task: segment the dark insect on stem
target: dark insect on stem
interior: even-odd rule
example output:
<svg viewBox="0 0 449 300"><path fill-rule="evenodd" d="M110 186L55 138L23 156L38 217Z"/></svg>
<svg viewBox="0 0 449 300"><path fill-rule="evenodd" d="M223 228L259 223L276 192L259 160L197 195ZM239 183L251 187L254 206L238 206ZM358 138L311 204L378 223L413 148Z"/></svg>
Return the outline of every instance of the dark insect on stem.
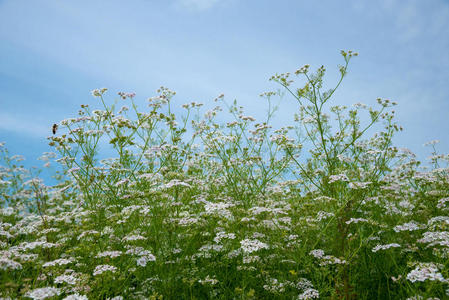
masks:
<svg viewBox="0 0 449 300"><path fill-rule="evenodd" d="M58 126L57 124L53 124L52 129L52 133L55 134L56 134L56 133Z"/></svg>

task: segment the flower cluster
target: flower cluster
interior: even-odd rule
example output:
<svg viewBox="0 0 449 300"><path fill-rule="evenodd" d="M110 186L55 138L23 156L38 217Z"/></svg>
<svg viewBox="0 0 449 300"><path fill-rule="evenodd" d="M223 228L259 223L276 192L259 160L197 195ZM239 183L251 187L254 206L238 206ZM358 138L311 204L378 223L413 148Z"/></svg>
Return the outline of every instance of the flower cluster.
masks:
<svg viewBox="0 0 449 300"><path fill-rule="evenodd" d="M269 248L268 245L256 239L245 239L240 241L242 251L245 253L252 253L258 251L262 249L267 249Z"/></svg>

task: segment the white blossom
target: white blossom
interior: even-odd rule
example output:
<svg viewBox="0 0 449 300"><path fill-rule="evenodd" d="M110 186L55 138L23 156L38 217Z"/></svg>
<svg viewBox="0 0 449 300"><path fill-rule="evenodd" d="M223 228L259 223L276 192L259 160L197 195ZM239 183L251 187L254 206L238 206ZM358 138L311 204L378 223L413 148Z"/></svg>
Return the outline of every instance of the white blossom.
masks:
<svg viewBox="0 0 449 300"><path fill-rule="evenodd" d="M117 269L115 266L107 265L97 265L93 273L94 276L99 275L105 272L109 271L113 273L115 273Z"/></svg>
<svg viewBox="0 0 449 300"><path fill-rule="evenodd" d="M156 259L156 257L152 254L146 254L148 255L141 256L141 257L137 259L137 265L140 266L144 267L146 266L148 262L157 260Z"/></svg>
<svg viewBox="0 0 449 300"><path fill-rule="evenodd" d="M307 299L317 299L319 298L319 294L318 290L311 288L307 288L303 293L298 296L298 299L304 300Z"/></svg>
<svg viewBox="0 0 449 300"><path fill-rule="evenodd" d="M31 298L35 300L38 300L45 299L60 295L61 292L60 289L52 287L43 287L45 288L41 288L35 289L26 293L25 296Z"/></svg>
<svg viewBox="0 0 449 300"><path fill-rule="evenodd" d="M252 253L258 251L262 249L268 249L269 247L268 245L256 239L245 239L241 241L240 242L242 251L246 253Z"/></svg>
<svg viewBox="0 0 449 300"><path fill-rule="evenodd" d="M56 277L54 282L57 283L66 283L71 285L75 285L79 280L79 279L72 275L61 275L57 277Z"/></svg>
<svg viewBox="0 0 449 300"><path fill-rule="evenodd" d="M434 281L447 282L447 281L442 275L439 271L437 266L433 263L419 263L417 267L409 273L408 272L407 278L409 281L414 282L418 281L423 282L427 280Z"/></svg>
<svg viewBox="0 0 449 300"><path fill-rule="evenodd" d="M84 295L81 295L77 293L75 294L73 294L68 296L62 299L65 300L88 300L88 297Z"/></svg>
<svg viewBox="0 0 449 300"><path fill-rule="evenodd" d="M22 269L22 265L20 263L16 262L13 260L6 258L2 257L1 259L0 257L0 269L5 270L9 270L7 269L13 270Z"/></svg>
<svg viewBox="0 0 449 300"><path fill-rule="evenodd" d="M376 252L380 250L386 250L390 248L400 247L400 245L396 243L392 243L390 244L382 245L378 245L373 248L372 251L372 252Z"/></svg>
<svg viewBox="0 0 449 300"><path fill-rule="evenodd" d="M418 230L420 229L420 225L417 223L413 221L412 222L401 224L403 225L398 225L393 228L393 229L395 232L408 231L413 231Z"/></svg>

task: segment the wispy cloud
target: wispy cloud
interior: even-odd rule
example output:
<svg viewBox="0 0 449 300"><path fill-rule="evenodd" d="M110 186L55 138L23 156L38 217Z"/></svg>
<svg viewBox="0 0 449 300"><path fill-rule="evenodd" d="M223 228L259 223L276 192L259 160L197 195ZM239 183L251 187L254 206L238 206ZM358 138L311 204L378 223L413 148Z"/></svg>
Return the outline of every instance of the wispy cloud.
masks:
<svg viewBox="0 0 449 300"><path fill-rule="evenodd" d="M49 126L44 126L47 124L42 124L37 121L29 117L21 116L14 116L11 114L0 112L0 130L8 131L17 133L37 138L44 138L50 135L51 130Z"/></svg>
<svg viewBox="0 0 449 300"><path fill-rule="evenodd" d="M209 9L218 3L219 3L220 0L176 0L176 5L181 8L186 8L190 10L197 11L203 11Z"/></svg>
<svg viewBox="0 0 449 300"><path fill-rule="evenodd" d="M10 82L0 80L0 88L10 96L0 100L0 131L19 132L24 136L49 136L51 124L40 121L60 119L73 114L74 103L84 99L84 94L74 97L72 90L87 92L91 89L103 86L137 92L138 96L151 96L160 84L178 91L177 101L194 101L206 102L222 92L228 97L237 98L250 113L264 109L253 97L263 89L269 75L305 63L331 65L340 57L327 55L336 49L353 48L363 55L354 65L355 69L341 91L339 99L374 99L380 95L408 105L401 107L402 124L413 129L406 138L409 145L428 137L427 131L443 136L449 129L444 120L449 92L445 80L448 74L449 56L444 55L449 47L449 1L441 0L403 0L351 1L353 10L330 1L291 1L291 5L281 5L274 1L261 1L256 7L249 1L227 0L181 0L159 1L137 0L131 5L124 5L119 1L102 2L83 0L77 2L44 0L36 4L20 1L0 0L0 60L3 72ZM47 119L26 105L32 101L52 108ZM358 97L345 97L349 90L360 90ZM323 18L318 21L314 19L314 11L323 12ZM348 32L342 36L340 23L343 19ZM286 100L280 107L285 107L288 115L292 112ZM17 87L27 92L14 93ZM273 24L286 24L282 28ZM54 90L63 91L61 96ZM35 86L32 91L27 84ZM299 11L302 17L296 18Z"/></svg>
<svg viewBox="0 0 449 300"><path fill-rule="evenodd" d="M427 1L425 5L424 2L413 0L401 1L395 0L383 0L382 4L384 9L390 16L394 17L397 28L401 34L399 37L402 42L409 42L424 35L429 35L435 37L440 37L447 33L447 29L449 24L449 6L447 2L448 1L438 0Z"/></svg>

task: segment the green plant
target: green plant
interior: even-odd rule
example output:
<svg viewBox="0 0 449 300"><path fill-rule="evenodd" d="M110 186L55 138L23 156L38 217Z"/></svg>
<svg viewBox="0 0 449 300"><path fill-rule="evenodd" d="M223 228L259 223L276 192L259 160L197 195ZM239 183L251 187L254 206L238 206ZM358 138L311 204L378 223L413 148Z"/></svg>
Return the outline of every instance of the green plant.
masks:
<svg viewBox="0 0 449 300"><path fill-rule="evenodd" d="M28 173L1 143L0 194L0 296L13 298L114 299L267 299L420 299L424 297L447 298L448 292L449 156L438 154L432 141L432 170L423 169L410 151L392 146L393 134L402 129L394 121L393 101L378 99L379 109L373 109L359 103L350 108L340 105L329 106L333 96L347 74L349 62L358 53L342 51L344 61L337 84L329 90L324 89L325 68L321 67L313 74L307 65L294 72L306 81L302 87L296 88L289 72L271 77L299 104L293 125L275 129L271 126L277 107L271 99L283 93L264 93L268 106L266 118L260 123L246 114L236 101L229 105L221 94L216 100L220 105L201 115L202 104L193 102L182 106L186 113L175 115L174 92L161 87L143 112L138 109L133 93L118 93L119 98L112 106L106 103L106 89L94 90L93 95L102 109L91 109L89 105L82 105L77 117L61 121L56 135L50 138L50 143L60 155L56 158L63 170L55 187L45 186L33 172ZM217 120L224 107L229 111L230 121L221 125ZM47 165L54 156L46 153L44 160ZM119 100L129 104L117 109ZM375 128L382 131L367 137Z"/></svg>

